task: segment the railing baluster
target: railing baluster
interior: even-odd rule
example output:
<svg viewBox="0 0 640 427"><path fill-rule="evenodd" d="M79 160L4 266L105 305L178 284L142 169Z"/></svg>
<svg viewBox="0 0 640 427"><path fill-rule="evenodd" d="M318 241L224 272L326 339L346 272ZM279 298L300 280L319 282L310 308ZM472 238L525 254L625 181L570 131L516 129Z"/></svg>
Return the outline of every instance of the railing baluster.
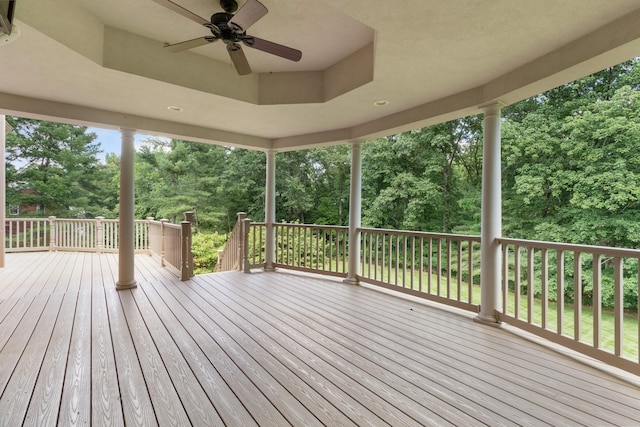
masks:
<svg viewBox="0 0 640 427"><path fill-rule="evenodd" d="M521 290L521 249L517 244L514 248L514 318L520 318Z"/></svg>
<svg viewBox="0 0 640 427"><path fill-rule="evenodd" d="M432 284L433 262L433 240L430 236L428 239L428 265L427 288L427 293L431 294L432 292Z"/></svg>
<svg viewBox="0 0 640 427"><path fill-rule="evenodd" d="M13 222L11 219L9 222L9 248L11 249L15 247L15 243L13 237Z"/></svg>
<svg viewBox="0 0 640 427"><path fill-rule="evenodd" d="M452 272L451 274L452 260L452 239L446 239L447 245L447 275L446 298L449 299L451 298Z"/></svg>
<svg viewBox="0 0 640 427"><path fill-rule="evenodd" d="M624 313L623 290L624 281L623 276L623 259L620 257L614 257L612 261L614 268L614 311L615 349L614 351L616 356L623 356L623 337Z"/></svg>
<svg viewBox="0 0 640 427"><path fill-rule="evenodd" d="M369 234L362 233L363 236L367 235L369 240L369 260L367 274L368 277L371 277L371 271L373 260L373 235L369 233Z"/></svg>
<svg viewBox="0 0 640 427"><path fill-rule="evenodd" d="M380 248L379 233L375 233L375 258L374 275L374 279L377 280L378 278L378 270L380 266L379 256L380 254Z"/></svg>
<svg viewBox="0 0 640 427"><path fill-rule="evenodd" d="M437 241L437 277L436 275L437 283L437 295L441 297L441 287L442 265L442 244L441 240L443 239L438 238Z"/></svg>
<svg viewBox="0 0 640 427"><path fill-rule="evenodd" d="M402 287L406 287L406 283L407 263L407 237L405 236L400 236L399 234L398 239L402 238L402 245L401 249L402 255Z"/></svg>
<svg viewBox="0 0 640 427"><path fill-rule="evenodd" d="M593 314L593 346L596 348L601 348L602 309L602 297L601 264L601 254L593 254L592 259L593 285L593 294L592 298Z"/></svg>
<svg viewBox="0 0 640 427"><path fill-rule="evenodd" d="M27 220L23 221L23 242L24 246L26 246L28 241L27 234Z"/></svg>
<svg viewBox="0 0 640 427"><path fill-rule="evenodd" d="M462 241L460 240L456 240L457 244L457 253L456 272L457 286L456 291L457 295L456 296L456 300L461 301L462 285Z"/></svg>
<svg viewBox="0 0 640 427"><path fill-rule="evenodd" d="M346 273L347 271L346 265L347 261L348 254L347 247L348 235L346 230L343 230L342 235L343 235L342 246L342 272Z"/></svg>
<svg viewBox="0 0 640 427"><path fill-rule="evenodd" d="M366 237L364 233L361 233L360 238L360 248L362 252L362 256L360 256L360 260L359 261L361 274L365 275L367 271L366 261L367 259L367 244Z"/></svg>
<svg viewBox="0 0 640 427"><path fill-rule="evenodd" d="M318 231L322 233L321 234L318 240L320 241L321 248L322 264L322 268L321 266L322 271L326 271L326 262L325 264L326 258L326 251L325 244L326 238L325 240L326 230L324 229Z"/></svg>
<svg viewBox="0 0 640 427"><path fill-rule="evenodd" d="M574 308L574 340L580 341L582 336L582 268L581 253L577 251L574 254L574 290L573 294Z"/></svg>
<svg viewBox="0 0 640 427"><path fill-rule="evenodd" d="M534 278L534 249L530 247L527 250L527 323L533 323L534 319Z"/></svg>
<svg viewBox="0 0 640 427"><path fill-rule="evenodd" d="M557 249L557 311L557 328L556 332L561 336L564 332L564 251L560 249Z"/></svg>
<svg viewBox="0 0 640 427"><path fill-rule="evenodd" d="M303 247L302 254L303 258L302 265L306 267L308 267L307 254L307 242L308 244L307 234L308 228L306 227L302 227L303 237Z"/></svg>
<svg viewBox="0 0 640 427"><path fill-rule="evenodd" d="M541 326L543 329L547 329L548 317L548 276L549 272L548 261L548 248L542 248L541 251L541 318Z"/></svg>
<svg viewBox="0 0 640 427"><path fill-rule="evenodd" d="M414 289L415 264L415 240L416 240L415 236L410 236L411 240L410 264L410 272L411 276L410 283L410 289Z"/></svg>
<svg viewBox="0 0 640 427"><path fill-rule="evenodd" d="M382 239L381 237L382 243L382 258L381 269L380 274L381 272L381 276L380 280L385 281L385 269L387 256L386 251L386 239L384 234L382 234Z"/></svg>
<svg viewBox="0 0 640 427"><path fill-rule="evenodd" d="M400 258L399 249L400 248L399 243L399 236L395 234L395 256L394 254L395 262L395 280L394 284L397 286L398 285L399 277Z"/></svg>
<svg viewBox="0 0 640 427"><path fill-rule="evenodd" d="M424 263L424 237L420 235L419 242L419 291L423 293L423 285Z"/></svg>
<svg viewBox="0 0 640 427"><path fill-rule="evenodd" d="M473 300L473 277L474 257L473 242L469 240L468 243L468 279L467 283L468 289L468 298L467 302L472 304Z"/></svg>
<svg viewBox="0 0 640 427"><path fill-rule="evenodd" d="M388 282L391 283L392 279L392 266L394 261L393 258L393 246L392 235L388 233L388 253L387 272Z"/></svg>
<svg viewBox="0 0 640 427"><path fill-rule="evenodd" d="M508 314L509 292L509 267L508 263L509 259L509 244L502 244L503 249L502 252L502 283L503 281L502 288L502 311L504 314Z"/></svg>

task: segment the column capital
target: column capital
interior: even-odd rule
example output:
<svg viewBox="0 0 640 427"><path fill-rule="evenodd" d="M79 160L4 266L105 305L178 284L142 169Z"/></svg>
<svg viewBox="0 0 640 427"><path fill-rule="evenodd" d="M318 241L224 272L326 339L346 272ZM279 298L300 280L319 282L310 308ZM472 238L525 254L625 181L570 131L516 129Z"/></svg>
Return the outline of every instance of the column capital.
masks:
<svg viewBox="0 0 640 427"><path fill-rule="evenodd" d="M137 129L125 127L120 127L120 129L119 129L122 134L135 134L137 131Z"/></svg>
<svg viewBox="0 0 640 427"><path fill-rule="evenodd" d="M487 116L500 114L500 110L508 105L504 102L500 100L499 100L488 103L479 105L479 109L483 111L483 113Z"/></svg>

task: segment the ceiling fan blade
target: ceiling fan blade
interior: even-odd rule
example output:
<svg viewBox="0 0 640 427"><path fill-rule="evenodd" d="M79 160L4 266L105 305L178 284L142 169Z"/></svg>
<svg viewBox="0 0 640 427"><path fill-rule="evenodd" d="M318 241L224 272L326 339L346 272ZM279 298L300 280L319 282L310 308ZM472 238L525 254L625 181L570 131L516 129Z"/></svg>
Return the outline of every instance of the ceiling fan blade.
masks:
<svg viewBox="0 0 640 427"><path fill-rule="evenodd" d="M296 62L300 60L302 56L302 52L298 50L283 45L255 37L251 36L247 36L241 40L248 46L274 55Z"/></svg>
<svg viewBox="0 0 640 427"><path fill-rule="evenodd" d="M169 9L175 12L200 24L208 27L210 25L210 21L201 17L198 15L186 9L170 0L152 0L157 3L164 6Z"/></svg>
<svg viewBox="0 0 640 427"><path fill-rule="evenodd" d="M238 11L229 22L229 25L234 29L237 34L245 31L252 25L269 12L268 9L261 3L257 0L248 0Z"/></svg>
<svg viewBox="0 0 640 427"><path fill-rule="evenodd" d="M233 43L226 46L233 64L236 70L239 75L246 75L251 74L252 71L249 64L244 52L239 44Z"/></svg>
<svg viewBox="0 0 640 427"><path fill-rule="evenodd" d="M178 52L198 47L205 45L212 42L217 41L217 39L211 36L207 36L198 38L177 43L173 44L166 44L164 47L169 51L174 52Z"/></svg>

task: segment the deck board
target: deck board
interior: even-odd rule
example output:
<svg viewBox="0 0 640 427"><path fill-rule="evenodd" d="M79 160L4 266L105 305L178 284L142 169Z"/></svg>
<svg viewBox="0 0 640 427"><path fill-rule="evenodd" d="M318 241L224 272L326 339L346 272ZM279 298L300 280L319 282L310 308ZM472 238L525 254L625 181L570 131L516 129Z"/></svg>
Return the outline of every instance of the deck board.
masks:
<svg viewBox="0 0 640 427"><path fill-rule="evenodd" d="M114 284L110 271L106 279L103 276L108 267L103 257L94 257L99 262L92 264L99 274L95 275L92 284L91 313L91 400L90 412L91 420L90 425L118 425L123 424L123 412L117 374L114 350L105 294L105 287ZM86 405L82 405L86 411Z"/></svg>
<svg viewBox="0 0 640 427"><path fill-rule="evenodd" d="M0 270L0 425L209 425L213 426L486 425L640 425L640 378L616 376L567 356L566 352L544 346L502 328L492 328L473 322L471 315L360 286L344 285L340 280L299 273L223 273L199 276L183 283L148 256L136 256L137 289L116 292L117 254L61 253L7 254L7 268Z"/></svg>
<svg viewBox="0 0 640 427"><path fill-rule="evenodd" d="M115 283L116 272L113 257L105 256L106 262L104 268L110 271L103 289L105 296L109 324L115 359L118 380L126 425L135 426L159 426L158 420L161 416L166 414L162 407L154 407L142 368L136 350L132 333L129 328L121 302L119 294L108 287L107 282ZM154 410L158 410L158 419ZM154 378L149 378L150 382Z"/></svg>

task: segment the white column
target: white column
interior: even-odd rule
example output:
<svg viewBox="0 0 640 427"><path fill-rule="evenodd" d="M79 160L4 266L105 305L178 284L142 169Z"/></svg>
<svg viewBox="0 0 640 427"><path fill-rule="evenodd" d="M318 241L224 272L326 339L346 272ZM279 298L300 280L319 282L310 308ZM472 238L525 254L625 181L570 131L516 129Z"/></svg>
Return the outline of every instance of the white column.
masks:
<svg viewBox="0 0 640 427"><path fill-rule="evenodd" d="M360 234L357 230L361 225L361 189L362 171L361 142L354 140L351 144L351 164L350 187L349 220L349 231L348 268L347 277L344 282L350 284L358 284L359 280L358 278L360 261Z"/></svg>
<svg viewBox="0 0 640 427"><path fill-rule="evenodd" d="M501 160L500 111L503 104L495 103L483 107L484 115L484 131L482 177L481 235L481 309L476 320L486 323L499 323L498 312L501 300L501 249L496 240L502 235L501 184Z"/></svg>
<svg viewBox="0 0 640 427"><path fill-rule="evenodd" d="M134 257L135 253L134 238L135 229L134 160L134 140L135 130L122 128L121 133L120 185L119 220L119 279L116 285L116 290L135 288L137 285L134 275Z"/></svg>
<svg viewBox="0 0 640 427"><path fill-rule="evenodd" d="M266 160L266 177L265 200L265 222L266 226L265 247L265 271L274 271L275 249L275 232L274 227L276 212L276 203L275 199L276 187L276 150L268 150Z"/></svg>
<svg viewBox="0 0 640 427"><path fill-rule="evenodd" d="M5 267L5 228L6 206L6 179L5 160L6 134L5 115L0 115L0 158L2 161L0 165L0 225L1 223L0 232L0 268Z"/></svg>

